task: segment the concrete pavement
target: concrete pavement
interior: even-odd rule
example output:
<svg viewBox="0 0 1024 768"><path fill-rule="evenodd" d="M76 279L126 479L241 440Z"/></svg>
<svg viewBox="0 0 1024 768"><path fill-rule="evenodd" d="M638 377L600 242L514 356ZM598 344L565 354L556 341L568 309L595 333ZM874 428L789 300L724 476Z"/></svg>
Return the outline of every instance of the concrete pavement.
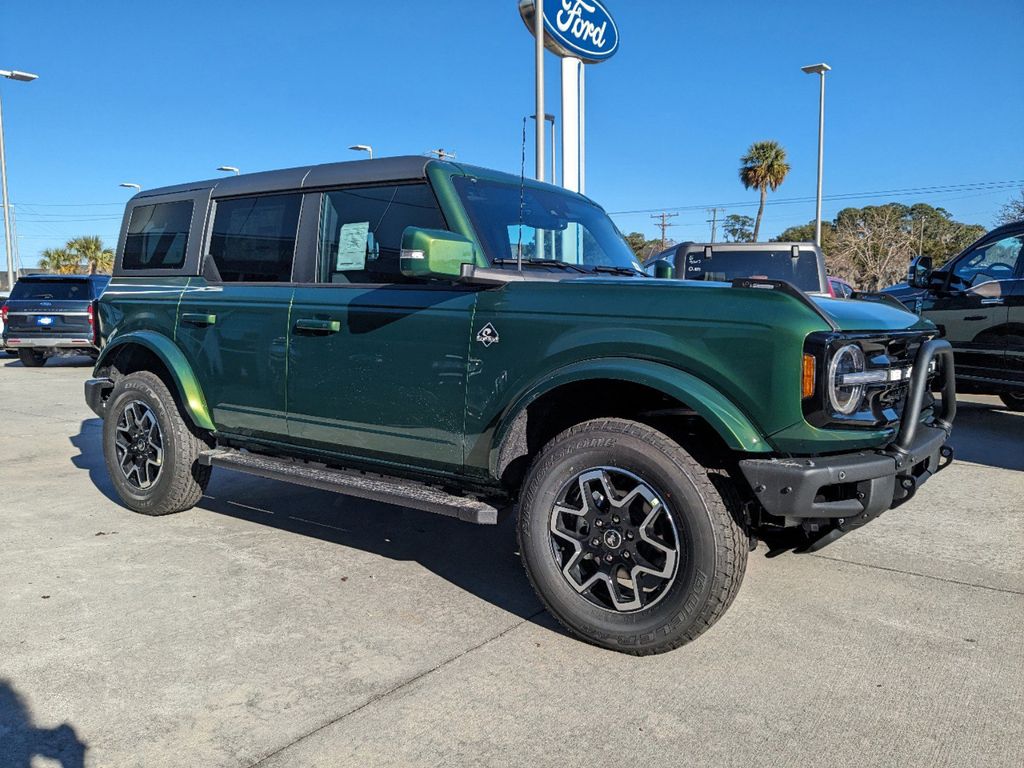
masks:
<svg viewBox="0 0 1024 768"><path fill-rule="evenodd" d="M1009 414L988 397L962 405L954 441L961 460L924 487L915 501L817 554L765 560L763 547L752 555L744 586L729 613L699 641L668 655L640 660L592 648L562 634L533 597L519 563L510 523L493 529L219 471L199 509L155 520L130 513L116 502L99 451L99 423L82 402L81 386L90 371L87 361L59 360L37 370L0 357L0 487L4 489L0 557L0 767L45 764L112 766L231 766L638 765L1015 766L1024 762L1024 414Z"/></svg>

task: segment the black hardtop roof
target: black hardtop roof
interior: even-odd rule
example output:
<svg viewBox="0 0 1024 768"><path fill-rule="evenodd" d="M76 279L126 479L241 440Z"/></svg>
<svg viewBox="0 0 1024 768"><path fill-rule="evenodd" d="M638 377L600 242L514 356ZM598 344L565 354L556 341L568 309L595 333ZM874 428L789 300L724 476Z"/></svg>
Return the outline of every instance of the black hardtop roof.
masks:
<svg viewBox="0 0 1024 768"><path fill-rule="evenodd" d="M421 156L399 156L366 160L358 160L228 176L141 191L133 197L132 201L141 201L147 198L209 189L214 197L228 197L298 189L422 180L426 178L430 167L448 168L454 174L475 176L510 183L520 183L520 176L479 167ZM549 187L571 195L567 190L542 183L527 177L524 181L528 187Z"/></svg>

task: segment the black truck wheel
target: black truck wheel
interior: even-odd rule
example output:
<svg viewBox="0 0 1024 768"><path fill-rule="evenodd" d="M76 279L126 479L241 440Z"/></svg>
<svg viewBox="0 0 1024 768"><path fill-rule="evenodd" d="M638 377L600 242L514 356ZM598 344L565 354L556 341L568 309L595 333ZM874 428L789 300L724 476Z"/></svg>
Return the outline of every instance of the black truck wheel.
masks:
<svg viewBox="0 0 1024 768"><path fill-rule="evenodd" d="M1020 392L1007 392L999 395L1006 408L1012 411L1024 411L1024 393Z"/></svg>
<svg viewBox="0 0 1024 768"><path fill-rule="evenodd" d="M129 375L117 381L108 401L103 427L103 449L109 475L122 501L135 512L155 516L177 513L192 508L199 500L209 480L211 469L198 463L198 454L207 447L196 429L182 414L175 399L162 380L155 374L143 371Z"/></svg>
<svg viewBox="0 0 1024 768"><path fill-rule="evenodd" d="M724 613L739 590L746 567L748 544L732 499L723 498L702 466L664 434L643 424L619 419L604 419L579 424L552 440L537 457L526 478L519 508L518 530L521 555L530 580L544 605L570 632L595 645L640 656L668 651L695 639Z"/></svg>
<svg viewBox="0 0 1024 768"><path fill-rule="evenodd" d="M41 367L45 365L47 358L45 351L33 349L19 349L18 355L23 366L28 367Z"/></svg>

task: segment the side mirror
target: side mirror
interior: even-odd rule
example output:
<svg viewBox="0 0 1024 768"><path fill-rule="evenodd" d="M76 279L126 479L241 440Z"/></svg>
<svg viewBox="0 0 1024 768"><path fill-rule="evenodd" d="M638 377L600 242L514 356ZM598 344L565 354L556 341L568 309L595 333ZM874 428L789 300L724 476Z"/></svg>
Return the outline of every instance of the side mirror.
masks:
<svg viewBox="0 0 1024 768"><path fill-rule="evenodd" d="M436 278L443 279L456 279L460 277L463 264L476 264L476 250L472 242L463 236L452 232L409 227L403 232L400 262L401 273L406 277L424 279Z"/></svg>
<svg viewBox="0 0 1024 768"><path fill-rule="evenodd" d="M654 277L657 279L675 279L675 268L671 263L665 260L658 260L654 266Z"/></svg>
<svg viewBox="0 0 1024 768"><path fill-rule="evenodd" d="M907 282L909 286L921 289L927 289L929 286L929 279L933 271L933 261L932 257L923 255L917 257L912 261L908 270L908 277Z"/></svg>

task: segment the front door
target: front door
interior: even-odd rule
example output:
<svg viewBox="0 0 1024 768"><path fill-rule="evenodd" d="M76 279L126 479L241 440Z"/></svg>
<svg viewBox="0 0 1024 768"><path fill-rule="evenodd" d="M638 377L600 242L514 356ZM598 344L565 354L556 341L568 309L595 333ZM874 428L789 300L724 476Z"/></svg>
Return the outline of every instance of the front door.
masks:
<svg viewBox="0 0 1024 768"><path fill-rule="evenodd" d="M430 188L422 183L338 190L310 196L320 208L316 254L315 282L296 286L289 329L288 426L293 443L340 456L454 472L463 465L464 414L469 341L476 291L446 282L409 282L400 275L399 261L402 233L406 227L447 228Z"/></svg>
<svg viewBox="0 0 1024 768"><path fill-rule="evenodd" d="M287 441L287 426L285 412L288 324L293 288L291 276L302 195L292 193L217 200L203 277L193 278L182 297L178 315L177 342L197 375L217 430L225 433L274 440Z"/></svg>
<svg viewBox="0 0 1024 768"><path fill-rule="evenodd" d="M1014 281L1014 286L1008 297L1008 326L1006 338L1007 342L1006 364L1008 380L1024 388L1024 262L1019 267L1020 278Z"/></svg>
<svg viewBox="0 0 1024 768"><path fill-rule="evenodd" d="M1013 288L1022 246L1022 236L1013 236L985 242L958 258L951 267L946 291L926 297L922 306L922 315L937 324L954 348L957 373L958 377L974 380L999 380L1005 377L1009 313L1009 295Z"/></svg>

